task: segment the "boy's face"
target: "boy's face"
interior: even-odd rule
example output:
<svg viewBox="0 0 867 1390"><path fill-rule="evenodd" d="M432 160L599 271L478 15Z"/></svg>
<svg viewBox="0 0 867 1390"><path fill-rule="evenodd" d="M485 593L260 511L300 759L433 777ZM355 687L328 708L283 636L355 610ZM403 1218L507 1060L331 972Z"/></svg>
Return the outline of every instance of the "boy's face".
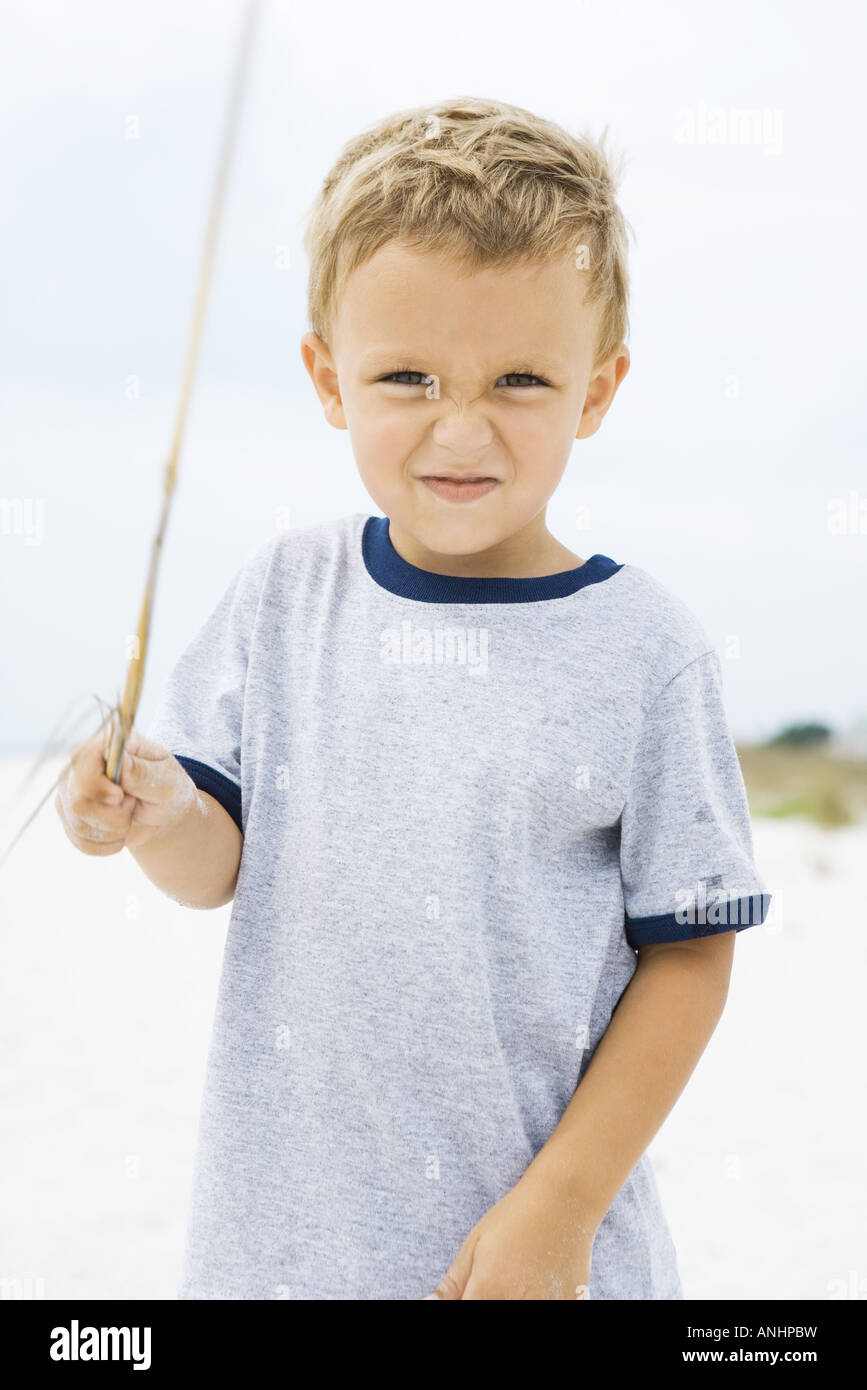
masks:
<svg viewBox="0 0 867 1390"><path fill-rule="evenodd" d="M466 272L444 257L390 242L351 275L340 303L329 346L311 332L302 338L302 355L331 425L348 430L363 483L413 557L493 554L539 553L545 550L545 508L564 471L574 439L595 433L629 365L627 348L593 369L598 310L582 303L586 271L577 270L572 252L556 261Z"/></svg>

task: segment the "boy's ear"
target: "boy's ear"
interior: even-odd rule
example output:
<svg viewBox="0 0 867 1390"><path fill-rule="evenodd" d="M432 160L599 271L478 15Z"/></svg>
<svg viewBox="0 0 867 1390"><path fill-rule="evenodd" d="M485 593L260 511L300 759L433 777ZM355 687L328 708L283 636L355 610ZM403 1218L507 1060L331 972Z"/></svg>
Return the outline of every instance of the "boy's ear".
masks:
<svg viewBox="0 0 867 1390"><path fill-rule="evenodd" d="M300 343L302 359L324 409L325 418L333 427L344 430L348 428L340 394L338 377L329 347L316 333L309 331L303 335Z"/></svg>
<svg viewBox="0 0 867 1390"><path fill-rule="evenodd" d="M630 363L630 355L627 347L622 343L620 348L594 370L588 385L584 406L576 435L578 439L589 437L597 431L610 405L619 386L629 369Z"/></svg>

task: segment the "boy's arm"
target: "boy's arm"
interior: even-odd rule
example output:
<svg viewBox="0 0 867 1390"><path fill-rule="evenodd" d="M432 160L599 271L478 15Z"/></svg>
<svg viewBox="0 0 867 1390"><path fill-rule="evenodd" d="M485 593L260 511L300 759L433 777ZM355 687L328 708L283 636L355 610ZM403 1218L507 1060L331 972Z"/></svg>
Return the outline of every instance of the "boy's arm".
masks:
<svg viewBox="0 0 867 1390"><path fill-rule="evenodd" d="M619 1190L680 1096L721 1017L728 993L736 932L732 930L677 942L638 947L638 965L561 1120L526 1172L548 1185L557 1201L565 1201L596 1230Z"/></svg>
<svg viewBox="0 0 867 1390"><path fill-rule="evenodd" d="M127 738L117 785L105 773L105 733L100 730L75 748L59 780L55 805L69 840L83 853L104 858L128 849L153 884L185 906L214 909L233 898L244 838L232 815L212 796L199 788L184 767L168 750L133 727Z"/></svg>
<svg viewBox="0 0 867 1390"><path fill-rule="evenodd" d="M678 1099L717 1025L727 997L736 932L732 930L684 941L643 946L638 950L638 965L561 1120L516 1185L474 1226L434 1296L447 1299L572 1299L589 1284L590 1251L596 1231L617 1193Z"/></svg>
<svg viewBox="0 0 867 1390"><path fill-rule="evenodd" d="M212 909L223 905L233 899L244 838L231 816L213 796L197 788L196 794L183 818L165 833L149 840L141 846L126 846L146 875L158 888L184 906Z"/></svg>

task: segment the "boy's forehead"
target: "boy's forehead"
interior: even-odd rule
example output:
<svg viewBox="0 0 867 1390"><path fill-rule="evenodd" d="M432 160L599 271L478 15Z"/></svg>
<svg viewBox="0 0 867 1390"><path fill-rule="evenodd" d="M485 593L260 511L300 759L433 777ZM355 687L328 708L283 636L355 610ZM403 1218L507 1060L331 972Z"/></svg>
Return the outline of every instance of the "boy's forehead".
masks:
<svg viewBox="0 0 867 1390"><path fill-rule="evenodd" d="M577 342L593 331L595 314L583 303L585 283L571 256L540 263L526 262L471 270L438 253L410 251L390 243L351 274L337 310L334 336L352 341L355 350L363 353L364 365L375 368L383 357L390 360L395 353L406 356L436 347L454 348L456 335L465 343L488 348L497 354L533 350L538 367L556 370L574 359Z"/></svg>

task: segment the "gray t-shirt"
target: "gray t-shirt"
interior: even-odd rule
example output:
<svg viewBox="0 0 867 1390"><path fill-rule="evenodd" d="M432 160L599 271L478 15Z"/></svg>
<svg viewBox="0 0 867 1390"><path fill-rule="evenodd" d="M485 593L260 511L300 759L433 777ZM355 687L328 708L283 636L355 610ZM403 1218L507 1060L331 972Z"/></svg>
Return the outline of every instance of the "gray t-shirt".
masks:
<svg viewBox="0 0 867 1390"><path fill-rule="evenodd" d="M282 531L254 549L177 663L147 733L168 748L243 829L244 845L225 949L200 1119L181 1299L420 1299L436 1286L474 1224L516 1183L558 1123L637 965L636 948L764 921L770 900L755 868L746 793L723 707L720 661L700 623L684 603L643 569L596 554L575 570L539 578L476 579L434 575L409 564L393 550L385 518L354 514L329 523ZM592 1251L590 1299L682 1299L675 1253L647 1153L625 1181L599 1228Z"/></svg>

